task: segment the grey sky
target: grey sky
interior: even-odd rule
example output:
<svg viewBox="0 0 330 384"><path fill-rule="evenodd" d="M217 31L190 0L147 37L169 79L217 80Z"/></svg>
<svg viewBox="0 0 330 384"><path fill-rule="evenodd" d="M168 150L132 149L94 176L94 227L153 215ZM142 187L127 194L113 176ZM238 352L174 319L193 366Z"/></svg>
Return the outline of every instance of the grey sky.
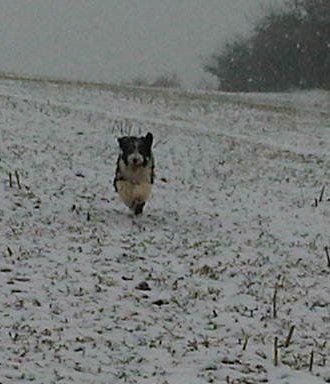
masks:
<svg viewBox="0 0 330 384"><path fill-rule="evenodd" d="M260 11L260 4L271 4L273 0L0 0L0 70L5 71L96 81L116 82L141 76L152 79L161 74L175 72L189 85L195 85L204 75L201 65L202 57L206 57L216 50L226 39L237 33L245 33L248 29L247 16L258 15Z"/></svg>

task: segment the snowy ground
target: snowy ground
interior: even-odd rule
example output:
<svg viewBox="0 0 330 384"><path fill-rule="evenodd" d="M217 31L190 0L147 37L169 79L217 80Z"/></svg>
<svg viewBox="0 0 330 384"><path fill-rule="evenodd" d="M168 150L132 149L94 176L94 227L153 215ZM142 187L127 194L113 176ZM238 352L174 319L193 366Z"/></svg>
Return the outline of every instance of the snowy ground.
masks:
<svg viewBox="0 0 330 384"><path fill-rule="evenodd" d="M330 272L324 247L330 247L330 95L322 92L264 95L197 94L152 90L0 80L0 156L1 186L0 228L1 251L0 278L0 383L141 383L145 384L254 383L330 383ZM117 198L112 187L117 151L116 139L122 131L135 133L153 131L156 141L155 152L157 177L152 198L143 217L135 218ZM278 341L278 366L273 365L275 337ZM292 325L294 329L291 341L287 336Z"/></svg>

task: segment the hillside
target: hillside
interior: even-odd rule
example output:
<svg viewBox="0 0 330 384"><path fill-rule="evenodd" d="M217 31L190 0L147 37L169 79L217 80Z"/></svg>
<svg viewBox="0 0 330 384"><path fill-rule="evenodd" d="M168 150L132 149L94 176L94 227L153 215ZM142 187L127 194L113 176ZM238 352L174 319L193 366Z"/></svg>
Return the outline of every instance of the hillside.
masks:
<svg viewBox="0 0 330 384"><path fill-rule="evenodd" d="M217 94L154 90L109 86L2 79L0 83L1 219L0 371L1 383L157 383L161 384L240 383L330 383L330 291L329 282L330 266L326 251L330 245L329 221L330 217L330 94L323 92L280 94ZM116 138L123 133L144 133L151 130L155 136L156 180L153 196L142 217L136 218L118 200L112 188L117 152ZM274 338L278 339L278 366L274 366Z"/></svg>

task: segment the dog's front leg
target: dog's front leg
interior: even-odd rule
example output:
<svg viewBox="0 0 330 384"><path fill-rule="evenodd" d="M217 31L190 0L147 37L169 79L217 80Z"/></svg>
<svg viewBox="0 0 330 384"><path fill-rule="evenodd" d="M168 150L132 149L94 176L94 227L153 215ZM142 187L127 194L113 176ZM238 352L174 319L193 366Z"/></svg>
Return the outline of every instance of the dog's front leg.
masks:
<svg viewBox="0 0 330 384"><path fill-rule="evenodd" d="M145 205L145 202L141 202L140 200L135 200L132 205L132 210L134 211L135 215L139 215L143 213L143 209Z"/></svg>

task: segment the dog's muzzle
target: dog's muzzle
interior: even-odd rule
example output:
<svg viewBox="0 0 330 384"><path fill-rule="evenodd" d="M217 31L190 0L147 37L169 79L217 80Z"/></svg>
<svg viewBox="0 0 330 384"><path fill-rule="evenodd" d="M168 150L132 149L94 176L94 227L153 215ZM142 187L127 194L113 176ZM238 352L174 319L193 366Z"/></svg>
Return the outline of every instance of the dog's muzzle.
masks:
<svg viewBox="0 0 330 384"><path fill-rule="evenodd" d="M128 164L134 167L138 167L143 165L144 164L144 160L143 156L137 153L138 154L133 154L129 156L128 157Z"/></svg>

